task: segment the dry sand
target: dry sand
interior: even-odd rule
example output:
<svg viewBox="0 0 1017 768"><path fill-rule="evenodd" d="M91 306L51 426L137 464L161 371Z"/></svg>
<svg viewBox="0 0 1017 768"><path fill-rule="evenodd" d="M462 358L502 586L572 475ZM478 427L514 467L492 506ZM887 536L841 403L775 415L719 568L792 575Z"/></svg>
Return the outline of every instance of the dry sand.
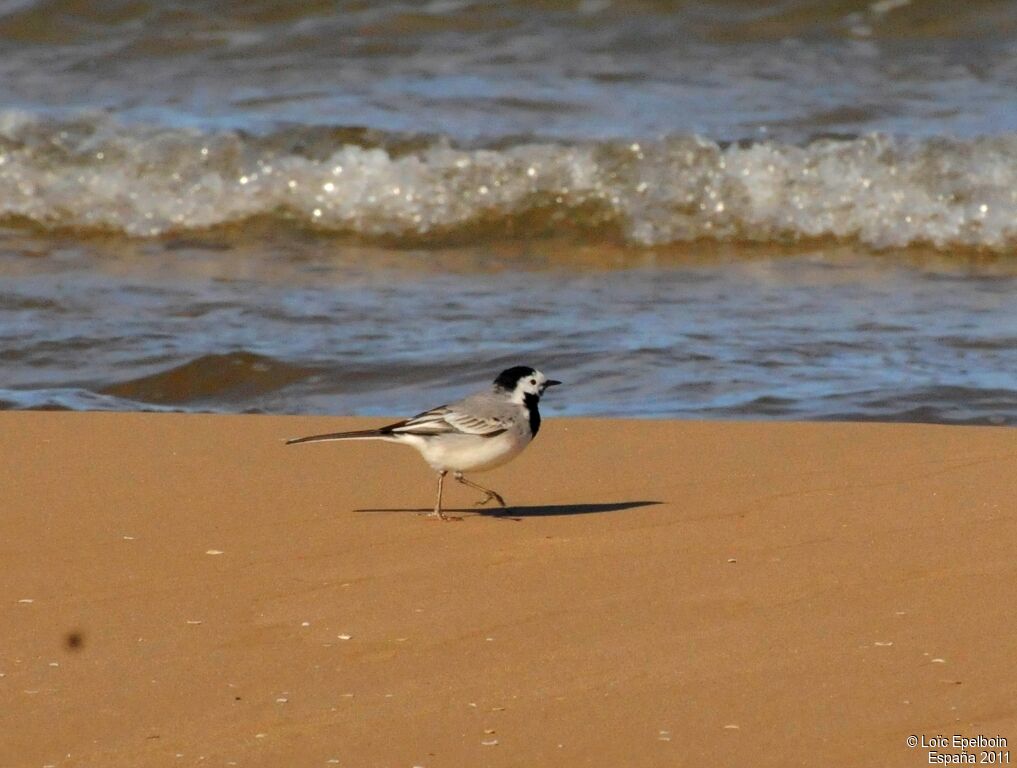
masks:
<svg viewBox="0 0 1017 768"><path fill-rule="evenodd" d="M431 523L412 512L431 503L434 479L413 451L384 443L282 446L282 438L379 420L240 416L2 413L0 422L0 766L17 766L448 766L927 766L927 750L906 747L908 735L1003 735L1017 746L1017 555L1017 430L881 425L552 420L522 458L484 478L516 505L511 519L471 514L459 523ZM467 510L476 494L452 484L447 499Z"/></svg>

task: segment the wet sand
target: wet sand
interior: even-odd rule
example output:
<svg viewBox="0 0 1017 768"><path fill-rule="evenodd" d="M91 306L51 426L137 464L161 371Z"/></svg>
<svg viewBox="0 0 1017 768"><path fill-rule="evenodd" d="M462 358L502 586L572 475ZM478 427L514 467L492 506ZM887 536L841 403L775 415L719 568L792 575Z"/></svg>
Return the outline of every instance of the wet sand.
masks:
<svg viewBox="0 0 1017 768"><path fill-rule="evenodd" d="M441 525L413 514L432 503L433 477L413 451L383 444L282 446L282 438L378 420L290 417L0 412L0 604L0 761L5 766L574 766L915 766L928 764L925 750L905 746L910 734L1017 737L1017 683L1010 671L1017 652L1017 620L1013 608L1017 434L1013 429L899 425L549 420L534 446L510 466L481 477L516 505L505 518L473 513L474 494L453 486L447 499L466 519Z"/></svg>

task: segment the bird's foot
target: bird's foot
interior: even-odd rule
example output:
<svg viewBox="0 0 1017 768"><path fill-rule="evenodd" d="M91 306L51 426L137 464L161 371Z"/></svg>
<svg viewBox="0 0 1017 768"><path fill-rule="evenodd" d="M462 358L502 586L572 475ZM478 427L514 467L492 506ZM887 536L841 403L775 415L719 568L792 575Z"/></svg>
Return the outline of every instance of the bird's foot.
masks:
<svg viewBox="0 0 1017 768"><path fill-rule="evenodd" d="M463 518L459 516L448 515L440 510L436 510L432 512L426 513L426 519L430 521L449 522L462 521Z"/></svg>
<svg viewBox="0 0 1017 768"><path fill-rule="evenodd" d="M480 506L486 505L491 499L495 500L500 507L505 508L506 504L502 496L496 492L489 490L485 491L485 498L475 503Z"/></svg>

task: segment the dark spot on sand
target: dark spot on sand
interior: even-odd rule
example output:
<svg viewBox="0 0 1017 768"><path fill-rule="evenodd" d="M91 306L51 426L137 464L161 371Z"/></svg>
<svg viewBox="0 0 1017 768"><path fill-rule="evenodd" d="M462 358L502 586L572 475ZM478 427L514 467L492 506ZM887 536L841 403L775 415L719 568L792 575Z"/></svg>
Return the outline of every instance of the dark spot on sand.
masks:
<svg viewBox="0 0 1017 768"><path fill-rule="evenodd" d="M73 631L66 634L64 641L66 649L73 651L77 651L84 647L84 638L82 633L78 631Z"/></svg>

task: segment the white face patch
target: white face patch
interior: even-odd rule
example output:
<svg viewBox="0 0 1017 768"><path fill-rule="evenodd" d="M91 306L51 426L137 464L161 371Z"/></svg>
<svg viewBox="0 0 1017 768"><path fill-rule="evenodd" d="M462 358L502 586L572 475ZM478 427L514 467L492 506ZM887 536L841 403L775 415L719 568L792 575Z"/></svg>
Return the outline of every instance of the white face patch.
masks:
<svg viewBox="0 0 1017 768"><path fill-rule="evenodd" d="M513 393L512 401L523 404L525 395L530 394L540 397L546 387L547 377L539 371L535 371L532 375L520 378Z"/></svg>

